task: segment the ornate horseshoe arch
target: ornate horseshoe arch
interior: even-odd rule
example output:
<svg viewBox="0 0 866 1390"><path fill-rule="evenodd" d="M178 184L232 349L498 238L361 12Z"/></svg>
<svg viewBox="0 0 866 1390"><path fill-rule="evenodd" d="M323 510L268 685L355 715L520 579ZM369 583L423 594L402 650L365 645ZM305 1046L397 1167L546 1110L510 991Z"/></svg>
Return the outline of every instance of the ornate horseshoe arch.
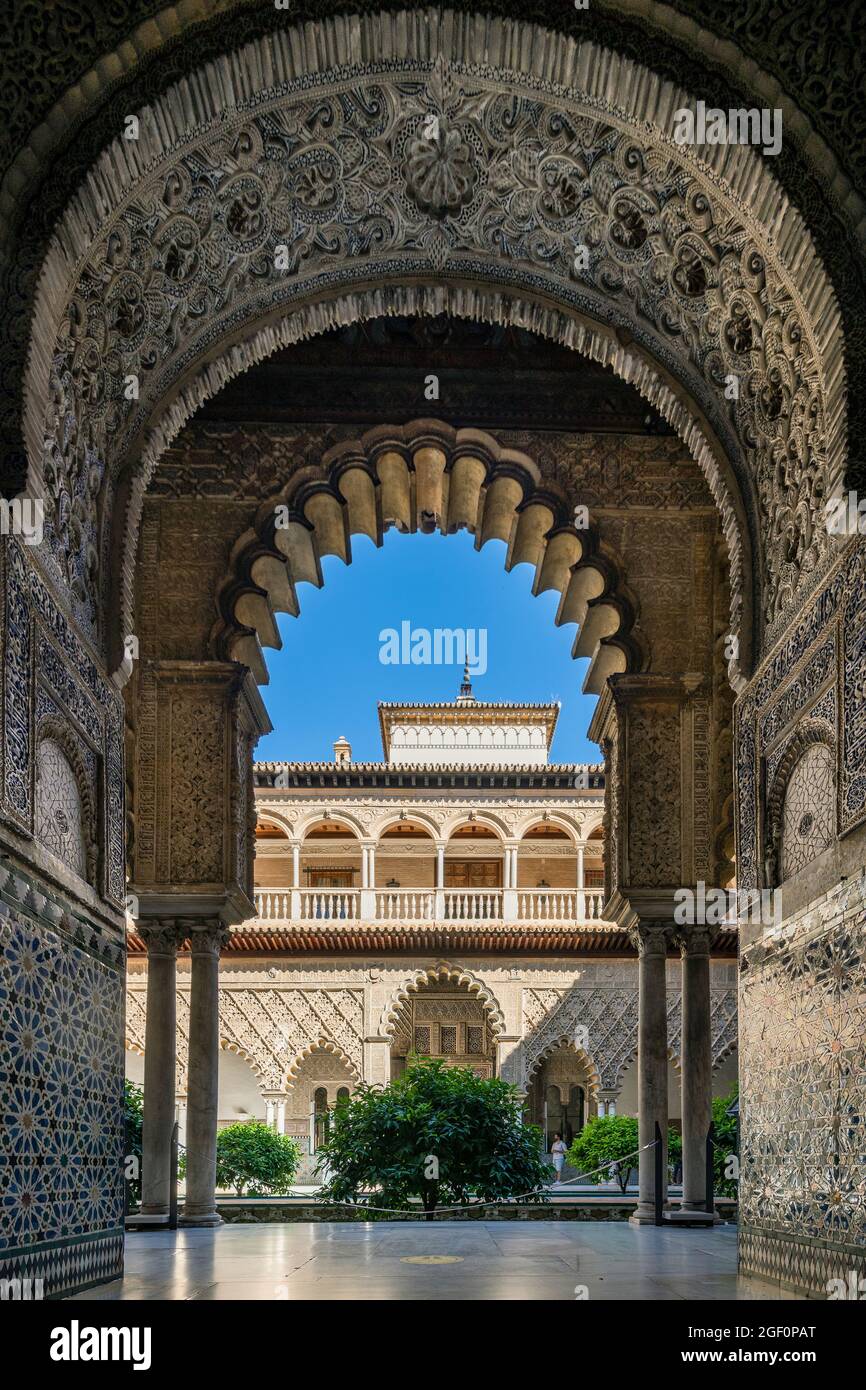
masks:
<svg viewBox="0 0 866 1390"><path fill-rule="evenodd" d="M483 984L467 969L442 961L438 965L418 970L395 991L382 1010L379 1023L379 1036L391 1038L399 1018L400 1007L409 1000L409 994L416 993L433 980L443 980L467 987L468 991L484 1004L488 1012L488 1023L493 1040L497 1040L504 1029L504 1016L495 998Z"/></svg>
<svg viewBox="0 0 866 1390"><path fill-rule="evenodd" d="M28 376L26 427L32 487L50 501L45 562L72 595L80 623L105 644L97 625L114 553L123 557L125 613L131 611L132 561L140 502L150 468L191 411L229 378L285 341L371 313L450 312L523 324L607 362L657 405L688 443L720 504L732 567L732 631L741 632L746 667L753 600L771 640L830 559L820 508L843 475L845 401L839 309L804 223L758 156L743 146L716 147L705 162L672 139L672 113L689 99L639 66L530 25L417 12L338 18L267 36L231 55L203 81L184 81L140 115L140 139L108 148L62 220L42 268ZM723 387L732 374L742 385L737 401L726 400Z"/></svg>
<svg viewBox="0 0 866 1390"><path fill-rule="evenodd" d="M528 1089L538 1071L552 1054L562 1048L566 1048L574 1054L584 1067L587 1075L589 1096L595 1098L602 1087L602 1079L594 1060L584 1048L576 1044L568 1034L564 1034L547 1042L542 1051L535 1056L525 1075L523 1089Z"/></svg>
<svg viewBox="0 0 866 1390"><path fill-rule="evenodd" d="M558 589L561 599L555 622L580 624L573 655L590 657L585 689L599 694L611 673L644 669L648 657L643 644L632 631L638 606L592 528L576 531L571 512L561 498L541 485L539 470L531 458L517 450L503 448L491 435L476 429L455 430L441 421L419 420L402 427L383 426L336 447L325 458L317 475L292 482L260 508L254 527L234 547L231 569L216 598L220 615L211 633L211 646L218 659L242 661L262 683L268 679L262 647L281 647L274 612L300 613L295 585L302 580L322 586L321 557L332 554L350 564L352 534L364 534L380 545L384 530L392 524L405 531L438 529L447 534L463 527L475 534L478 548L494 537L507 542L506 570L525 562L535 567L534 593Z"/></svg>

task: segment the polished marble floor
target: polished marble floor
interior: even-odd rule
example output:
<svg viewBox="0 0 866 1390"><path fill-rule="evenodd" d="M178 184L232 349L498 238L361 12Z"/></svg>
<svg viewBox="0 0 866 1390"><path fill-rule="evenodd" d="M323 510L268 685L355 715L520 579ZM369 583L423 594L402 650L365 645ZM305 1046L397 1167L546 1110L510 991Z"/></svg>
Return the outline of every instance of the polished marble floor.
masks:
<svg viewBox="0 0 866 1390"><path fill-rule="evenodd" d="M470 1223L354 1223L226 1225L218 1229L135 1233L126 1238L126 1278L75 1296L83 1300L100 1299L317 1301L360 1300L631 1300L676 1301L792 1298L770 1285L739 1279L736 1273L736 1230L730 1225L711 1230L638 1228L621 1222Z"/></svg>

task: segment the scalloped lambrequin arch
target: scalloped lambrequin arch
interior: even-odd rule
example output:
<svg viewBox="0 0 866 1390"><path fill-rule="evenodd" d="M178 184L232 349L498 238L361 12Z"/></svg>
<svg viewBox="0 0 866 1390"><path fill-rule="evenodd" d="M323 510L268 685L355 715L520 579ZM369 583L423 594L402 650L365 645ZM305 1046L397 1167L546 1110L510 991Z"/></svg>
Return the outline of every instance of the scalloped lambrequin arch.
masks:
<svg viewBox="0 0 866 1390"><path fill-rule="evenodd" d="M675 426L702 467L721 511L731 562L732 626L747 670L752 624L771 642L832 560L822 504L844 476L845 396L839 307L804 223L758 155L742 146L696 151L673 141L673 114L689 97L635 64L532 26L432 11L344 17L261 38L141 112L139 141L117 140L93 168L59 226L43 267L28 376L26 427L32 489L48 501L45 559L57 582L71 592L79 622L113 655L131 608L132 566L141 496L161 453L196 407L231 377L287 340L375 313L449 311L527 325L591 354L630 380ZM123 599L112 634L99 622L124 567ZM741 384L737 400L727 400L724 387L731 375Z"/></svg>
<svg viewBox="0 0 866 1390"><path fill-rule="evenodd" d="M261 505L253 528L240 537L233 550L231 569L217 596L219 615L211 634L212 651L220 659L244 662L262 684L269 680L262 648L282 646L275 615L279 610L297 617L300 610L296 587L299 582L323 585L321 558L331 554L351 564L351 535L364 534L380 546L385 529L393 525L405 532L440 530L444 535L464 528L475 535L477 549L493 538L506 542L506 570L525 562L535 567L534 594L556 589L562 595L554 622L579 624L572 655L591 658L583 689L599 695L612 673L643 670L648 656L644 645L632 631L637 605L609 553L603 551L593 526L577 530L560 497L542 487L540 470L531 458L517 449L504 448L484 430L454 429L440 420L417 420L402 426L381 426L329 450L317 473L287 487Z"/></svg>

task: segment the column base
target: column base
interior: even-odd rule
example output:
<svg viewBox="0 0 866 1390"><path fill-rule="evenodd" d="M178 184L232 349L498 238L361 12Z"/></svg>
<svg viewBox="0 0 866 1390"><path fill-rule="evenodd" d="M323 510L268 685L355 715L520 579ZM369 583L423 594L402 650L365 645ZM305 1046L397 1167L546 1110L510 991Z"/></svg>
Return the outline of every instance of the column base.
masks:
<svg viewBox="0 0 866 1390"><path fill-rule="evenodd" d="M187 1213L185 1209L179 1214L178 1223L180 1227L204 1227L213 1228L223 1224L223 1218L214 1210L198 1214L194 1212Z"/></svg>
<svg viewBox="0 0 866 1390"><path fill-rule="evenodd" d="M654 1206L648 1206L640 1204L629 1218L630 1224L643 1225L655 1225L656 1221L655 1210Z"/></svg>
<svg viewBox="0 0 866 1390"><path fill-rule="evenodd" d="M169 1213L169 1202L163 1203L143 1203L140 1207L139 1212L134 1214L143 1218L154 1219L168 1219Z"/></svg>
<svg viewBox="0 0 866 1390"><path fill-rule="evenodd" d="M707 1226L721 1223L721 1219L715 1211L707 1211L705 1206L683 1204L679 1207L672 1208L670 1213L664 1218L674 1224L689 1224Z"/></svg>

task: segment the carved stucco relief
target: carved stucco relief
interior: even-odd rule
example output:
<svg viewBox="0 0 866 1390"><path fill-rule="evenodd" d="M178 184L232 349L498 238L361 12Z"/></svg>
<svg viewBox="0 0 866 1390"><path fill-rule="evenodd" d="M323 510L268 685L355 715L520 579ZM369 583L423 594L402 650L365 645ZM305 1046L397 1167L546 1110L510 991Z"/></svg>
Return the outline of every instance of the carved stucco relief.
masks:
<svg viewBox="0 0 866 1390"><path fill-rule="evenodd" d="M48 448L39 461L51 502L48 552L60 578L80 590L79 616L92 622L107 540L96 531L96 502L108 475L141 431L172 381L229 332L285 309L304 294L348 290L372 257L385 283L421 273L440 280L457 271L546 295L565 309L625 322L654 359L684 378L741 466L747 506L753 487L764 545L764 620L773 629L827 557L827 538L818 516L834 444L827 429L826 364L839 317L824 281L813 281L808 307L784 261L790 246L812 249L795 212L786 206L786 232L770 244L756 209L735 200L720 175L700 175L665 131L624 121L609 102L515 72L491 77L470 52L431 66L420 31L412 30L420 55L400 60L399 93L391 64L360 63L302 93L286 49L273 55L274 82L268 96L225 120L232 103L202 87L199 96L220 106L220 131L204 110L198 144L181 155L173 118L151 128L128 160L149 165L121 188L120 161L102 163L100 200L84 185L78 225L89 227L85 245L76 245L72 220L58 234L75 278L46 276L37 316L42 341L53 343L53 366L41 352L32 364L28 429L33 455L40 452L45 422L39 402L49 387ZM196 403L224 378L226 366L215 365L150 436L146 452L151 464ZM695 435L732 547L735 621L741 600L741 553L734 516L707 445ZM719 387L731 371L745 383L737 404L727 404ZM279 335L269 330L246 350L248 362L277 346ZM139 402L125 402L121 384L131 371L141 379ZM67 519L82 516L82 544L72 545ZM587 269L575 269L575 247L589 249ZM819 299L825 314L817 333L812 318ZM768 172L760 170L761 197L769 197ZM116 205L110 227L97 209Z"/></svg>
<svg viewBox="0 0 866 1390"><path fill-rule="evenodd" d="M503 1065L503 1075L524 1090L541 1060L558 1044L576 1045L594 1067L602 1090L619 1091L625 1073L637 1055L638 1029L638 995L635 983L621 988L576 986L564 991L524 989L524 1038ZM716 1066L737 1046L737 1005L735 988L711 986L712 1063ZM681 990L668 988L668 1049L673 1059L678 1059L681 1033Z"/></svg>

